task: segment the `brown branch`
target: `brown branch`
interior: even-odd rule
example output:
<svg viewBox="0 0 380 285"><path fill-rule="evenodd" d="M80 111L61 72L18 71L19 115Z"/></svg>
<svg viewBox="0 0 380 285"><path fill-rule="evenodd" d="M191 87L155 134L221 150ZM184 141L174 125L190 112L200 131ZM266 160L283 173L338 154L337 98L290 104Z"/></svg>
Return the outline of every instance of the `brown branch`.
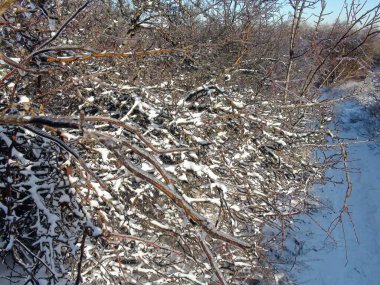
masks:
<svg viewBox="0 0 380 285"><path fill-rule="evenodd" d="M213 257L211 250L208 247L206 243L205 239L203 235L201 235L198 237L198 241L200 242L202 248L208 259L210 264L214 270L219 280L222 285L227 285L227 283L221 271L220 271L217 263Z"/></svg>
<svg viewBox="0 0 380 285"><path fill-rule="evenodd" d="M116 126L122 127L126 129L128 131L134 134L152 150L153 152L161 154L171 153L175 152L194 151L198 149L196 148L177 148L173 149L163 150L158 149L152 145L138 129L133 127L118 120L110 118L102 117L86 117L82 120L89 122L104 122L112 124Z"/></svg>
<svg viewBox="0 0 380 285"><path fill-rule="evenodd" d="M0 21L0 25L6 25L13 26L16 24L14 23L13 23L5 21Z"/></svg>
<svg viewBox="0 0 380 285"><path fill-rule="evenodd" d="M133 145L126 140L122 140L121 142L134 152L152 164L157 170L161 175L167 184L171 184L172 182L168 175L164 169L160 164L151 154L146 151L142 149L137 146Z"/></svg>
<svg viewBox="0 0 380 285"><path fill-rule="evenodd" d="M107 53L101 53L93 51L91 54L80 56L65 57L49 58L46 60L49 62L60 62L65 63L77 61L82 61L91 59L96 58L120 57L125 57L123 58L132 57L139 57L151 55L161 54L172 53L178 51L177 49L159 49L155 50L143 51L138 52L116 53L111 52Z"/></svg>

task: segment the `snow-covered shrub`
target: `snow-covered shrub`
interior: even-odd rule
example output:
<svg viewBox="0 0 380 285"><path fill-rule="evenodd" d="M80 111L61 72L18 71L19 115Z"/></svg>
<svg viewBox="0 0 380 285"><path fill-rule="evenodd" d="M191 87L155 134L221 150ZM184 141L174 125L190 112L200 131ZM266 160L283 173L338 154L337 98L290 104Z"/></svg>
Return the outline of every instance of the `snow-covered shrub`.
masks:
<svg viewBox="0 0 380 285"><path fill-rule="evenodd" d="M251 279L272 279L268 273L271 267L264 256L271 244L262 243L264 226L276 226L279 218L285 229L289 218L304 210L307 196L305 185L319 177L319 171L303 159L309 154L307 148L300 152L301 145L321 139L323 134L291 126L285 122L280 111L247 90L234 91L216 86L202 86L187 93L176 103L169 99L173 96L165 87L155 87L153 96L141 89L128 90L125 86L113 86L114 92L105 92L108 86L106 82L97 86L97 93L104 94L87 103L86 108L95 107L106 110L115 118L93 117L75 118L45 117L43 124L68 129L60 135L67 141L62 141L35 127L19 128L3 127L3 156L13 148L12 137L17 138L25 153L12 151L12 158L21 168L18 172L27 174L23 185L35 183L37 174L43 186L14 191L16 196L2 202L8 216L18 216L15 205L22 208L28 205L25 220L20 219L20 224L4 223L3 254L12 254L11 262L17 262L18 255L13 252L21 246L11 240L26 237L24 252L40 256L33 262L40 271L19 271L30 278L49 277L53 285L55 281L50 270L54 272L57 280L73 281L81 277L86 284L112 284L116 282L203 284L221 281L227 283L244 283ZM44 169L30 168L29 164L44 164ZM4 160L4 169L13 164ZM3 211L3 222L10 220ZM24 197L30 193L34 189L30 197L31 202ZM281 237L271 242L281 243ZM12 238L12 229L18 229ZM257 104L248 105L253 99ZM4 204L8 200L14 204ZM28 227L24 224L39 226ZM77 272L79 263L81 272Z"/></svg>
<svg viewBox="0 0 380 285"><path fill-rule="evenodd" d="M248 40L213 45L216 36L234 26L194 35L193 39L183 39L183 35L194 32L194 26L187 27L183 33L168 24L160 10L161 1L142 1L141 11L121 5L120 11L110 2L81 3L74 1L63 4L59 1L46 1L43 8L31 2L19 2L25 11L7 11L7 21L0 29L5 45L0 48L11 70L1 78L0 121L1 125L0 152L0 256L4 262L0 278L23 284L100 284L275 284L280 280L273 272L273 260L269 260L267 253L282 245L293 216L305 211L308 206L307 187L321 176L319 165L308 158L313 147L324 141L324 106L308 99L317 93L303 97L291 96L287 105L280 99L278 79L284 77L284 65L280 59L285 45L278 40L279 50L267 49L257 50L241 44ZM108 52L107 48L122 49L126 41L130 50L172 45L182 41L199 42L207 36L211 38L209 47L201 44L193 49L154 49L137 52ZM269 240L264 237L267 228L275 228L280 233ZM150 11L155 19L150 26L142 25L148 21ZM199 21L198 26L205 31L219 22L208 26ZM127 28L125 13L134 17ZM269 24L262 31L271 32L274 26ZM10 59L20 57L19 63ZM124 41L124 33L131 37ZM90 13L80 14L86 8Z"/></svg>
<svg viewBox="0 0 380 285"><path fill-rule="evenodd" d="M84 229L91 228L91 234L97 234L98 228L94 227L91 220L77 198L76 190L70 186L70 182L65 174L70 165L67 154L51 141L35 135L22 128L1 126L0 131L0 179L0 224L1 228L0 241L1 250L0 255L8 268L13 268L11 281L22 280L26 284L28 280L33 284L39 280L50 280L48 284L53 284L72 270L73 262L78 253L78 244L83 235Z"/></svg>

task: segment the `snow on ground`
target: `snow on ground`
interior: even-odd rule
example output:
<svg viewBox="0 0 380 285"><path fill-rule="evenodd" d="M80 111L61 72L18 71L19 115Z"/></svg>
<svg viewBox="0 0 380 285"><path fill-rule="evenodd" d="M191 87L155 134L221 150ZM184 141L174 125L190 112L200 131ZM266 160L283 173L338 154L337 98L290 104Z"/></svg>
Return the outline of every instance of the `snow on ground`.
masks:
<svg viewBox="0 0 380 285"><path fill-rule="evenodd" d="M348 163L352 185L352 193L348 203L348 210L352 217L352 224L348 214L343 214L343 222L338 224L329 237L323 229L328 230L338 216L343 203L347 187L347 183L337 184L317 185L312 193L322 202L323 207L309 216L305 214L295 225L295 237L286 245L291 248L293 260L287 269L290 273L290 277L294 279L296 284L319 285L371 285L380 284L380 211L379 207L380 195L380 141L347 145ZM369 95L362 93L360 97L337 106L337 116L335 123L339 131L339 136L346 138L354 138L360 141L369 139L380 140L380 108L376 117L374 113L373 104L374 93L372 89ZM345 181L345 172L341 170L329 170L326 175L336 181ZM338 91L345 91L344 88ZM378 90L374 90L378 94Z"/></svg>

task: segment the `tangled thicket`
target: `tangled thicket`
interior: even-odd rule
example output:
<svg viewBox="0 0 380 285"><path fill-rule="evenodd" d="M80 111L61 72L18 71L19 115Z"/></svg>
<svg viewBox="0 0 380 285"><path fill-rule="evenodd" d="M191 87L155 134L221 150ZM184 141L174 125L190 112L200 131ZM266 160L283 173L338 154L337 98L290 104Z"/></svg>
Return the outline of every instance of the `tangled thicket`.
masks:
<svg viewBox="0 0 380 285"><path fill-rule="evenodd" d="M328 113L327 102L315 101L317 92L314 86L298 96L295 84L284 103L281 82L286 70L280 58L284 48L272 38L270 48L251 49L264 44L250 41L252 31L282 31L283 26L253 21L255 15L270 16L276 9L276 1L256 1L249 7L250 15L240 10L239 21L219 26L220 20L204 7L207 3L183 5L174 1L141 1L129 6L123 0L118 3L79 3L4 1L18 4L5 13L1 22L1 68L0 135L0 254L3 269L0 278L23 284L240 284L273 284L280 281L266 252L282 244L293 216L308 210L308 186L321 178L324 165L309 159L313 146L323 144ZM274 228L278 234L270 240L265 238L264 230ZM241 38L215 43L227 35L235 35L239 29ZM254 39L262 42L267 36L261 34ZM325 77L325 70L321 70L319 80ZM195 27L208 34L195 32ZM128 42L121 40L124 32ZM141 51L126 52L124 48Z"/></svg>
<svg viewBox="0 0 380 285"><path fill-rule="evenodd" d="M110 115L122 120L97 117L84 117L83 129L69 135L68 145L75 142L79 155L104 183L104 187L90 176L73 153L69 156L55 141L40 136L34 128L21 129L7 127L2 136L3 169L6 178L21 172L19 180L3 182L9 190L3 194L9 214L2 217L4 222L3 240L12 251L20 262L27 256L33 260L32 252L43 252L43 262L34 258L36 275L54 272L59 277L68 272L75 275L74 258L80 256L79 250L86 228L90 229L87 235L99 234L92 223L102 228L102 236L87 241L82 266L82 277L92 284L100 276L111 283L120 278L139 283L153 281L164 283L189 281L203 283L213 279L213 270L201 245L207 243L228 282L258 278L268 269L264 259L266 245L261 244L263 225L277 227L276 218L286 227L288 219L306 209L307 185L320 175L317 168L305 161L308 151L304 144L323 139L322 133L286 126L277 112L273 113L269 103L251 95L250 91L235 91L215 89L211 86L202 86L174 105L168 90L155 89L153 94L139 90L104 95L90 104L99 107L103 100ZM122 126L126 124L139 123L137 134ZM67 123L80 124L80 120L70 119ZM141 131L152 146L143 141ZM247 105L247 98L254 101L254 105ZM55 118L45 124L57 124Z"/></svg>

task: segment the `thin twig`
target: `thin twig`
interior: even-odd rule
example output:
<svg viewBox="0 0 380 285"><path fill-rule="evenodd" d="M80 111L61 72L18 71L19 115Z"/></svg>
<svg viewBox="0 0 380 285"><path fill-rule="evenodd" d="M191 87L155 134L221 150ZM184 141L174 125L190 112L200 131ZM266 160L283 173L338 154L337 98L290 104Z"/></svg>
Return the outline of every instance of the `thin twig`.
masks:
<svg viewBox="0 0 380 285"><path fill-rule="evenodd" d="M166 247L161 246L158 244L141 238L129 235L122 234L118 233L108 233L107 236L108 236L121 239L126 239L138 241L148 244L156 248L166 250L174 253L178 255L184 255L184 254L178 251L170 249Z"/></svg>
<svg viewBox="0 0 380 285"><path fill-rule="evenodd" d="M46 41L38 47L37 52L41 49L45 47L56 39L64 30L69 24L69 23L75 19L77 15L87 7L92 0L88 0L90 1L86 1L74 14L64 22L55 34L55 35ZM31 57L34 56L34 53L32 53Z"/></svg>
<svg viewBox="0 0 380 285"><path fill-rule="evenodd" d="M205 240L204 236L204 232L203 234L203 236L202 233L198 236L198 240L201 245L202 248L208 259L210 264L214 270L216 275L221 283L222 285L226 285L228 284L225 279L222 273L219 268L217 263L214 258L211 251L208 247Z"/></svg>
<svg viewBox="0 0 380 285"><path fill-rule="evenodd" d="M84 229L83 233L81 246L80 251L80 257L77 268L77 276L75 285L79 285L81 283L82 279L81 273L83 260L84 259L84 255L85 243L87 235L87 229Z"/></svg>
<svg viewBox="0 0 380 285"><path fill-rule="evenodd" d="M15 239L15 242L22 246L25 250L35 258L41 262L51 273L53 277L56 281L58 281L56 276L54 272L45 261L44 261L36 255L26 246L19 240L17 239Z"/></svg>

